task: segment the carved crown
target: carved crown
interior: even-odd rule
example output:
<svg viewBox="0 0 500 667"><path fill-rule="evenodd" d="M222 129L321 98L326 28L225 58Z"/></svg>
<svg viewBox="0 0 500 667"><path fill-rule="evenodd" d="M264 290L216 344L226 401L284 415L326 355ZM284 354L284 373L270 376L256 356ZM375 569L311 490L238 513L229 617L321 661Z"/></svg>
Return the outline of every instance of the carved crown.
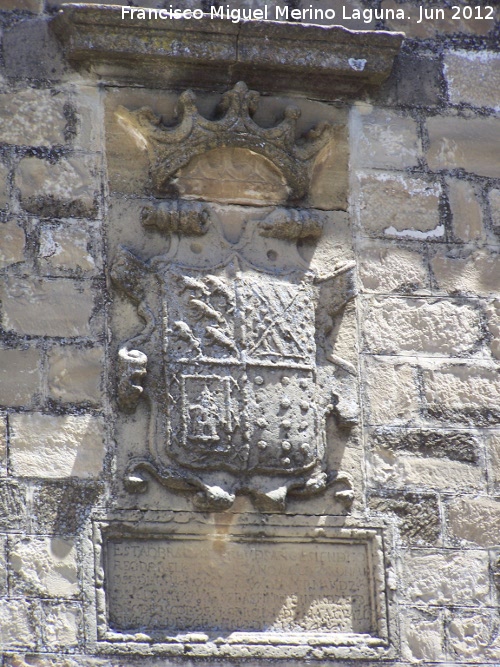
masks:
<svg viewBox="0 0 500 667"><path fill-rule="evenodd" d="M258 106L260 96L258 92L249 89L244 82L240 82L222 96L215 119L211 120L201 116L196 106L196 95L189 89L179 97L178 108L180 121L175 127L167 127L149 107L132 112L120 106L116 112L119 121L129 132L144 142L150 157L152 177L155 189L158 193L167 194L171 189L173 180L177 172L194 158L215 149L226 148L236 148L245 149L268 160L281 174L286 183L289 201L298 201L306 195L308 183L308 162L329 141L331 125L324 121L296 142L296 122L301 113L298 107L292 105L285 107L283 120L276 126L268 128L261 127L252 119Z"/></svg>

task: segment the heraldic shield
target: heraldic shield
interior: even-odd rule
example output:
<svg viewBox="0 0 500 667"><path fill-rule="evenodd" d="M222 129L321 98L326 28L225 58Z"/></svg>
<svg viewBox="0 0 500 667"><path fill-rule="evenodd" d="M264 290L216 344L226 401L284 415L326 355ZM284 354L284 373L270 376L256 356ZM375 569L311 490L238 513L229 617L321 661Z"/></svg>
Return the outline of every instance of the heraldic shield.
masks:
<svg viewBox="0 0 500 667"><path fill-rule="evenodd" d="M171 408L169 418L170 424L166 446L171 456L181 465L194 470L224 470L237 474L251 473L293 475L312 469L323 455L317 420L314 328L315 320L312 275L283 279L248 268L241 272L236 259L219 268L208 272L179 270L174 267L164 274L164 297L166 329L165 344L165 372Z"/></svg>
<svg viewBox="0 0 500 667"><path fill-rule="evenodd" d="M315 272L292 261L283 271L253 264L239 248L227 247L218 264L209 267L176 259L181 255L185 260L190 243L186 238L183 250L152 258L145 264L123 248L114 266L113 278L138 305L138 312L147 323L142 333L119 350L119 393L121 409L133 413L142 397L149 405L150 420L148 454L132 458L125 473L125 488L135 494L146 490L151 477L172 491L192 493L194 503L204 509L224 509L233 503L238 492L250 495L258 509L284 509L287 496L306 497L323 492L329 484L342 488L334 493L343 502L352 500L349 478L326 468L326 418L333 413L349 422L348 410L340 411L345 398L352 395L352 368L344 361L325 356L324 331L332 326L328 308L352 298L349 267L340 270L340 281L319 280ZM254 233L252 248L258 244ZM330 306L319 308L322 300Z"/></svg>

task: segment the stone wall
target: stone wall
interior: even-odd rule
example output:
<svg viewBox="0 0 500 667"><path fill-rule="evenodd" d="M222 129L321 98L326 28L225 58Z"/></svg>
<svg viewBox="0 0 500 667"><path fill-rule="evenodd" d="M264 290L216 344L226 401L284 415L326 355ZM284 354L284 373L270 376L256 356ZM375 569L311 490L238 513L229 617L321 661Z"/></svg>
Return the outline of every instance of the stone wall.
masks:
<svg viewBox="0 0 500 667"><path fill-rule="evenodd" d="M381 522L392 530L391 557L387 559L388 597L397 610L392 631L396 650L394 664L500 664L500 267L500 65L498 21L451 20L449 7L444 20L423 22L342 21L348 28L402 30L408 34L389 79L375 95L332 104L349 112L350 162L349 208L358 278L357 332L348 343L359 351L361 421L348 455L357 493L353 517ZM104 91L88 73L72 71L47 25L61 3L51 0L0 0L3 54L0 63L0 285L2 341L0 345L0 639L4 666L41 665L128 664L126 656L91 658L89 639L94 614L91 516L111 506L117 442L114 438L112 402L116 384L108 359L110 306L113 298L107 269L108 181L105 144ZM317 6L376 7L378 2L329 0ZM383 0L380 6L418 12L418 4Z"/></svg>

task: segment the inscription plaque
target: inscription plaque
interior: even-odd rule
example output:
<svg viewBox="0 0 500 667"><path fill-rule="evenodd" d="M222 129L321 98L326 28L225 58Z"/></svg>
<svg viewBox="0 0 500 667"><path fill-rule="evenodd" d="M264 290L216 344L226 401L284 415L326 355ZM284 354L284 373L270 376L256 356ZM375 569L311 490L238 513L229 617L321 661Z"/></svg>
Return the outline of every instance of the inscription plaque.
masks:
<svg viewBox="0 0 500 667"><path fill-rule="evenodd" d="M322 632L347 632L368 633L373 630L371 608L367 544L313 543L259 543L230 541L223 544L207 540L111 540L107 546L109 611L110 627L121 630L163 628L173 632L185 631Z"/></svg>
<svg viewBox="0 0 500 667"><path fill-rule="evenodd" d="M382 539L380 528L314 527L318 517L305 517L305 525L296 525L297 517L285 524L246 523L221 532L208 521L175 517L166 523L141 524L114 522L98 527L99 539L97 580L102 580L100 618L107 618L100 628L100 640L106 642L147 641L154 651L173 655L188 644L197 655L237 657L249 654L270 657L293 657L300 646L323 647L313 657L325 657L332 647L357 647L351 657L362 657L374 651L387 653L388 643ZM271 645L275 652L281 645L282 653L269 653Z"/></svg>

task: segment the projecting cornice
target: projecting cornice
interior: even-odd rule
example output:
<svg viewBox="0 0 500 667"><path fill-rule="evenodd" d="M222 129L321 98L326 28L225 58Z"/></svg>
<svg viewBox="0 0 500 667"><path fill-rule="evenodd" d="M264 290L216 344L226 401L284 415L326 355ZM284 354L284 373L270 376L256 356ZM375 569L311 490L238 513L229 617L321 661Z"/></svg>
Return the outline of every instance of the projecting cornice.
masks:
<svg viewBox="0 0 500 667"><path fill-rule="evenodd" d="M138 83L152 87L167 87L224 90L241 80L263 92L278 94L296 94L326 100L357 96L364 90L378 87L388 76L403 39L404 34L379 31L351 31L340 26L323 26L267 21L244 21L236 23L207 16L201 19L152 19L122 18L122 7L108 5L66 4L52 22L53 29L63 44L68 60L77 68L87 70L105 82Z"/></svg>

